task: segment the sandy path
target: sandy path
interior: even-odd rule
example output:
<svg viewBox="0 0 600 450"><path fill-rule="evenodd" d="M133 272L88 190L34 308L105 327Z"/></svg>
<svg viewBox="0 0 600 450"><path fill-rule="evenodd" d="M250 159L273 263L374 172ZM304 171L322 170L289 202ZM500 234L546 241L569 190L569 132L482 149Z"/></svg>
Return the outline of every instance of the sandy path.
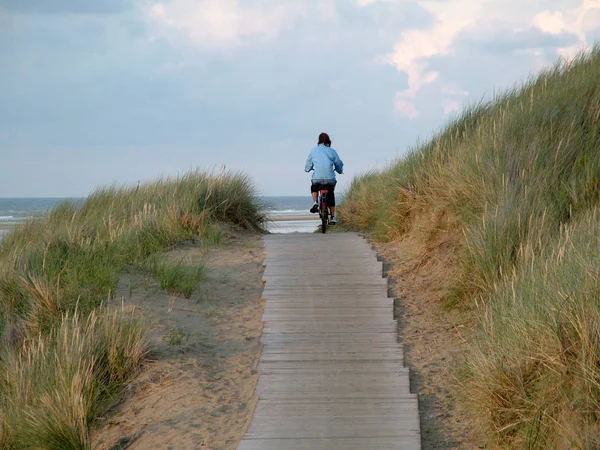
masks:
<svg viewBox="0 0 600 450"><path fill-rule="evenodd" d="M261 238L257 236L230 236L223 247L206 252L194 245L171 252L168 257L184 258L197 263L206 263L207 276L200 290L189 299L165 294L153 279L136 273L126 275L121 279L118 298L123 298L126 303L139 306L152 324L150 361L129 389L123 402L101 421L94 440L94 449L235 449L244 434L256 404L255 388L258 377L256 368L260 351L259 340L262 328L261 279L263 255Z"/></svg>

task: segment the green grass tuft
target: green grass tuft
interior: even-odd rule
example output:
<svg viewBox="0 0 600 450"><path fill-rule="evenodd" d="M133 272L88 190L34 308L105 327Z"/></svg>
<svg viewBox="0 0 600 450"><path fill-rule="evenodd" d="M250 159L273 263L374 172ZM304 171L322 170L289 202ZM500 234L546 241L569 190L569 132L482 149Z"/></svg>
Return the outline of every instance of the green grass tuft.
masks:
<svg viewBox="0 0 600 450"><path fill-rule="evenodd" d="M179 261L162 260L158 257L150 258L149 265L154 276L160 283L162 289L170 293L177 293L181 294L186 298L190 298L192 294L199 286L205 274L204 265L190 265L181 260Z"/></svg>

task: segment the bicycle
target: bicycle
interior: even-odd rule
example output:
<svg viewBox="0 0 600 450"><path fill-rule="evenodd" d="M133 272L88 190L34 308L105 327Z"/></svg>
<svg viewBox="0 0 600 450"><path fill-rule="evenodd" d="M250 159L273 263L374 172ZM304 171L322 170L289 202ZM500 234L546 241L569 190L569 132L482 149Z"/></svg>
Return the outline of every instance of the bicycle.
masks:
<svg viewBox="0 0 600 450"><path fill-rule="evenodd" d="M327 200L328 190L321 187L318 192L319 215L321 219L321 231L324 235L327 230L327 226L329 225L331 216L329 208L327 205Z"/></svg>

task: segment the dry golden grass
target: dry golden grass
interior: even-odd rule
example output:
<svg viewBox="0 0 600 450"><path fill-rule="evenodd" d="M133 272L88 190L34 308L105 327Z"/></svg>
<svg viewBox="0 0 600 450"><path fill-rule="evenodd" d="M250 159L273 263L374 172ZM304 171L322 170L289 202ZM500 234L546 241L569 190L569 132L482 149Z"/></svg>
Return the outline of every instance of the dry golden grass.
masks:
<svg viewBox="0 0 600 450"><path fill-rule="evenodd" d="M2 443L5 448L89 449L89 425L97 413L108 407L121 385L135 372L146 351L145 332L143 326L127 317L124 311L100 309L91 313L84 319L79 312L63 316L58 326L49 333L33 337L20 346L5 346L2 352L2 407L0 411L2 420Z"/></svg>

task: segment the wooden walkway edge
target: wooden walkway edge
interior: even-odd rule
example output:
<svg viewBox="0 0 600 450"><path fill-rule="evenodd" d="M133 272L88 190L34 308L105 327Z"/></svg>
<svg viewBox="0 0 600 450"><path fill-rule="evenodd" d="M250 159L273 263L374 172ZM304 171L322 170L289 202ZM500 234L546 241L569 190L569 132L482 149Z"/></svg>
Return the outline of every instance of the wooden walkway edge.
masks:
<svg viewBox="0 0 600 450"><path fill-rule="evenodd" d="M382 265L367 242L355 233L268 235L265 239L266 254L263 297L266 301L262 340L263 350L259 364L260 375L257 390L259 400L250 426L239 446L239 450L335 449L393 449L412 450L421 448L420 428L417 395L410 393L409 371L404 366L403 346L398 342L397 326L393 316L393 300L387 297L387 280L382 277Z"/></svg>

